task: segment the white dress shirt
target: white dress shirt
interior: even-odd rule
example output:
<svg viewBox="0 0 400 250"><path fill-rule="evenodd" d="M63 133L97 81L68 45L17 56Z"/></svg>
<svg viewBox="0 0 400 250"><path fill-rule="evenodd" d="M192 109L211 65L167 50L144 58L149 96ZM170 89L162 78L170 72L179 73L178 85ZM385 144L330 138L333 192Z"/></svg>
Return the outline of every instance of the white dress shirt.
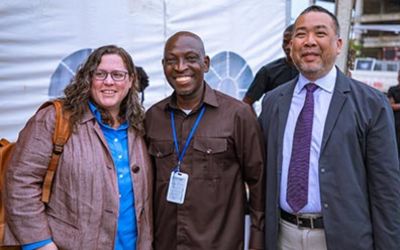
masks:
<svg viewBox="0 0 400 250"><path fill-rule="evenodd" d="M314 82L319 88L313 93L314 101L314 112L310 156L310 161L308 191L308 201L305 207L300 210L299 213L321 213L321 206L319 180L319 161L320 151L324 128L327 115L334 89L337 74L336 67L333 67L331 71L325 76ZM280 186L280 207L284 210L291 213L293 212L286 200L288 172L291 155L294 132L297 120L305 101L306 91L304 86L312 81L308 80L301 74L300 74L294 90L288 117L284 133L283 144L283 153L282 170Z"/></svg>

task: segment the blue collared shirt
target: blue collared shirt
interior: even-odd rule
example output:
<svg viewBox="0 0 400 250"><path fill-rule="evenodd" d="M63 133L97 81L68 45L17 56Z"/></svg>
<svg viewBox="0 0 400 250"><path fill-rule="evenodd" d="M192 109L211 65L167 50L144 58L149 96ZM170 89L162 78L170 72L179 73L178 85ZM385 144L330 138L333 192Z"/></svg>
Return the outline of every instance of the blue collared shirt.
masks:
<svg viewBox="0 0 400 250"><path fill-rule="evenodd" d="M321 213L321 206L319 180L319 176L318 172L319 166L319 159L324 127L327 115L334 89L337 71L334 66L331 71L325 76L314 82L319 87L314 93L314 113L312 131L309 178L308 189L308 202L305 207L300 210L299 213ZM288 212L293 212L286 200L288 172L292 149L293 137L297 119L304 104L306 93L304 86L312 81L308 80L301 74L300 74L294 90L287 122L285 128L283 144L283 149L282 170L280 186L280 207Z"/></svg>
<svg viewBox="0 0 400 250"><path fill-rule="evenodd" d="M137 230L137 226L135 208L133 186L130 170L129 160L128 139L128 135L127 131L128 127L128 123L126 122L122 124L116 129L113 128L105 124L101 121L101 116L96 107L90 101L89 104L90 109L98 122L106 140L116 168L120 203L117 229L117 233L115 241L115 250L132 249L136 250Z"/></svg>
<svg viewBox="0 0 400 250"><path fill-rule="evenodd" d="M44 240L40 241L27 244L23 245L22 244L22 249L25 250L34 250L38 248L42 247L52 242L52 239L51 238Z"/></svg>

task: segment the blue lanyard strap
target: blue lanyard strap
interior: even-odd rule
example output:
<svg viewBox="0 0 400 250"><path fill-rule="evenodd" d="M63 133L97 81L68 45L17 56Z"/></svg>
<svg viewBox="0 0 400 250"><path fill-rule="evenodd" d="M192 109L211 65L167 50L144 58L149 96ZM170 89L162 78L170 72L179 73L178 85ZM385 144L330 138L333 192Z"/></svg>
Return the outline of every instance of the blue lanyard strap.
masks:
<svg viewBox="0 0 400 250"><path fill-rule="evenodd" d="M171 120L171 124L173 135L174 142L176 151L178 155L178 164L177 169L179 173L180 169L180 165L187 150L191 140L200 122L205 111L205 106L203 105L197 118L189 134L183 149L181 153L179 153L179 148L178 141L176 133L175 123L174 118L174 112L172 111L170 112Z"/></svg>

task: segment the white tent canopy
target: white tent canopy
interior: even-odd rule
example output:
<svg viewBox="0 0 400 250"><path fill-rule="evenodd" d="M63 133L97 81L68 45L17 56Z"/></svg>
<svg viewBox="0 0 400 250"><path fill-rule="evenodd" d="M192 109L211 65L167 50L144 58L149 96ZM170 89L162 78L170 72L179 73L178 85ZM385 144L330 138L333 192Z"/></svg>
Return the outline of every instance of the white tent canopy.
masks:
<svg viewBox="0 0 400 250"><path fill-rule="evenodd" d="M55 1L45 0L41 1L3 0L0 4L0 137L6 137L15 140L19 131L41 103L61 93L64 86L74 74L79 65L93 49L106 44L116 44L125 48L132 56L136 64L143 67L150 76L150 84L145 93L145 106L148 107L171 93L171 89L164 78L161 63L163 48L166 39L175 32L182 30L193 31L203 38L208 55L213 59L212 63L214 76L209 76L215 86L221 85L221 81L231 82L235 87L223 86L225 90L239 98L250 83L256 71L265 63L283 55L280 47L282 33L285 28L287 1L250 0L246 1L232 0L201 1L195 0L176 1L166 0L118 0L112 1L100 0L96 1L86 0ZM233 72L226 72L226 66L233 62L236 67Z"/></svg>

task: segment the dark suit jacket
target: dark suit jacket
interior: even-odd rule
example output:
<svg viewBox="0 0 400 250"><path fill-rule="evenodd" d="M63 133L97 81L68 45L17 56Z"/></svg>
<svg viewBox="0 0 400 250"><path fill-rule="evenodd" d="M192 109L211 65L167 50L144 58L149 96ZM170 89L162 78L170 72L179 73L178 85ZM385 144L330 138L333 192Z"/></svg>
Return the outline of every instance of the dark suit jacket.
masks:
<svg viewBox="0 0 400 250"><path fill-rule="evenodd" d="M393 117L393 113L385 96L378 91L362 83L347 77L338 70L336 83L325 125L319 162L321 204L328 249L349 250L357 250L380 249L385 250L400 249L400 177ZM262 112L259 119L262 127L266 148L266 211L265 216L266 238L266 250L276 250L279 226L279 192L281 173L282 157L290 157L290 155L282 155L283 136L294 89L298 76L296 78L268 93L263 100Z"/></svg>

